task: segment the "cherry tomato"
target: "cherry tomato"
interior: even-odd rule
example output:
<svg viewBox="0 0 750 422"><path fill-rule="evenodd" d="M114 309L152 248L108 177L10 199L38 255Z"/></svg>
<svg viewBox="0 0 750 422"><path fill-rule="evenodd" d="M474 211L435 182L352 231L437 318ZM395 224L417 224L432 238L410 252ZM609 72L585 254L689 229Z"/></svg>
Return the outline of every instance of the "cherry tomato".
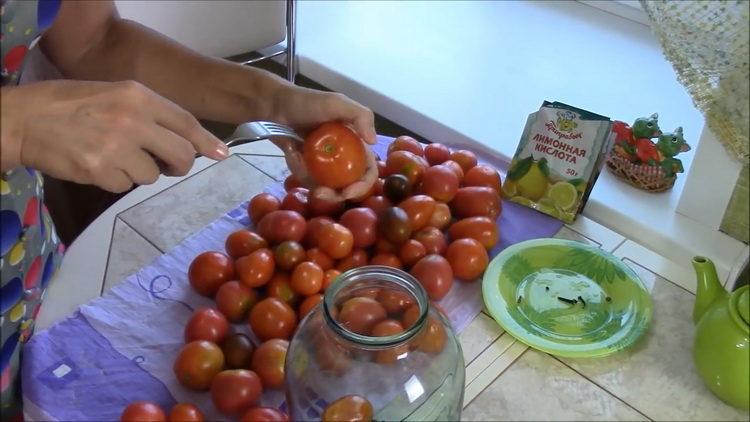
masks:
<svg viewBox="0 0 750 422"><path fill-rule="evenodd" d="M338 320L343 327L352 332L365 335L369 335L373 327L379 322L387 318L387 313L385 309L380 303L373 299L366 297L354 297L344 302L339 313Z"/></svg>
<svg viewBox="0 0 750 422"><path fill-rule="evenodd" d="M492 188L499 193L501 188L501 179L499 173L493 168L487 165L479 164L467 171L464 178L463 182L465 186L483 186Z"/></svg>
<svg viewBox="0 0 750 422"><path fill-rule="evenodd" d="M195 390L208 390L214 377L223 369L225 361L222 350L214 343L203 340L199 340L186 344L180 351L173 367L173 370L179 382L186 387Z"/></svg>
<svg viewBox="0 0 750 422"><path fill-rule="evenodd" d="M438 354L443 350L446 340L446 333L442 324L434 317L430 316L427 320L425 326L416 341L419 350L427 353Z"/></svg>
<svg viewBox="0 0 750 422"><path fill-rule="evenodd" d="M421 314L420 310L419 305L415 304L407 308L402 315L401 320L402 326L406 329L410 328L416 323L419 318Z"/></svg>
<svg viewBox="0 0 750 422"><path fill-rule="evenodd" d="M274 338L289 339L293 333L297 324L296 315L293 309L285 302L277 298L269 297L257 303L253 308L250 313L249 323L252 330L261 340L266 340Z"/></svg>
<svg viewBox="0 0 750 422"><path fill-rule="evenodd" d="M442 163L450 159L450 151L448 147L442 144L438 143L432 143L425 146L424 150L424 154L427 161L429 165L434 166Z"/></svg>
<svg viewBox="0 0 750 422"><path fill-rule="evenodd" d="M381 160L377 160L378 176L378 177L382 179L383 178L387 175L386 169L386 165L385 161Z"/></svg>
<svg viewBox="0 0 750 422"><path fill-rule="evenodd" d="M288 192L293 189L297 187L301 187L301 183L292 173L285 178L284 183L284 188L286 192Z"/></svg>
<svg viewBox="0 0 750 422"><path fill-rule="evenodd" d="M271 339L261 344L256 350L252 357L251 369L257 373L261 380L265 388L277 389L283 386L285 375L284 368L289 342L282 339Z"/></svg>
<svg viewBox="0 0 750 422"><path fill-rule="evenodd" d="M372 196L363 201L361 205L374 211L376 215L380 215L384 210L392 206L391 201L384 196L376 195L377 196Z"/></svg>
<svg viewBox="0 0 750 422"><path fill-rule="evenodd" d="M322 302L324 298L322 294L315 294L305 298L300 305L298 312L300 321L320 303Z"/></svg>
<svg viewBox="0 0 750 422"><path fill-rule="evenodd" d="M398 207L390 207L382 212L379 218L379 231L384 238L395 245L399 245L410 238L412 231L411 225L408 214L402 209Z"/></svg>
<svg viewBox="0 0 750 422"><path fill-rule="evenodd" d="M190 403L179 403L173 406L169 414L169 422L203 422L205 417L198 407Z"/></svg>
<svg viewBox="0 0 750 422"><path fill-rule="evenodd" d="M344 212L340 219L340 224L348 228L352 234L353 238L353 247L358 248L367 248L375 243L377 235L377 216L375 212L368 208L361 207L359 208L353 208Z"/></svg>
<svg viewBox="0 0 750 422"><path fill-rule="evenodd" d="M258 234L245 229L241 229L230 234L227 238L225 244L225 248L229 256L236 259L236 258L247 255L258 249L267 247L267 242Z"/></svg>
<svg viewBox="0 0 750 422"><path fill-rule="evenodd" d="M280 243L286 240L291 240L299 242L304 238L306 229L306 223L304 217L297 212L286 210L273 211L264 216L258 224L258 233L272 245Z"/></svg>
<svg viewBox="0 0 750 422"><path fill-rule="evenodd" d="M456 278L466 281L473 281L480 277L486 268L489 262L487 251L477 240L470 238L464 238L453 241L448 247L445 256L451 267Z"/></svg>
<svg viewBox="0 0 750 422"><path fill-rule="evenodd" d="M315 217L309 220L306 225L307 225L306 233L304 239L304 243L308 248L312 248L317 247L320 234L320 230L326 225L334 223L334 220L328 217L322 216L318 216L320 217Z"/></svg>
<svg viewBox="0 0 750 422"><path fill-rule="evenodd" d="M443 165L437 165L427 169L422 179L422 192L438 201L448 202L452 200L459 188L459 179L455 172L447 166Z"/></svg>
<svg viewBox="0 0 750 422"><path fill-rule="evenodd" d="M445 229L450 223L452 218L449 206L442 202L437 202L434 210L429 222L428 221L428 226L432 226L441 230Z"/></svg>
<svg viewBox="0 0 750 422"><path fill-rule="evenodd" d="M225 357L226 367L233 369L249 369L253 352L255 348L249 337L241 333L234 333L226 338L222 346L222 350Z"/></svg>
<svg viewBox="0 0 750 422"><path fill-rule="evenodd" d="M385 177L383 184L383 193L390 201L399 202L409 197L412 192L412 186L407 177L401 174L393 174Z"/></svg>
<svg viewBox="0 0 750 422"><path fill-rule="evenodd" d="M120 419L121 422L166 422L166 415L160 406L154 402L146 401L136 401L129 404L122 413Z"/></svg>
<svg viewBox="0 0 750 422"><path fill-rule="evenodd" d="M273 254L269 249L263 248L255 251L249 255L238 259L235 264L237 273L241 282L247 287L254 288L265 285L273 276L275 268L275 262Z"/></svg>
<svg viewBox="0 0 750 422"><path fill-rule="evenodd" d="M403 358L409 351L409 344L402 344L393 347L377 351L375 357L375 362L382 364L387 364L396 362L399 358ZM387 319L376 324L373 329L371 336L374 337L384 337L398 334L404 331L404 329L400 322L392 319Z"/></svg>
<svg viewBox="0 0 750 422"><path fill-rule="evenodd" d="M380 289L378 288L370 287L368 288L361 288L355 291L353 296L358 297L364 297L372 299L376 299L380 293Z"/></svg>
<svg viewBox="0 0 750 422"><path fill-rule="evenodd" d="M343 225L336 223L324 226L319 230L318 247L329 256L334 259L340 259L348 255L351 251L353 247L353 236L351 231Z"/></svg>
<svg viewBox="0 0 750 422"><path fill-rule="evenodd" d="M451 153L450 159L456 162L461 166L465 174L467 172L477 164L477 159L476 155L472 152L467 150L456 150Z"/></svg>
<svg viewBox="0 0 750 422"><path fill-rule="evenodd" d="M244 320L247 313L258 300L258 296L256 291L245 286L237 281L229 281L221 286L218 290L215 298L218 310L231 322L238 323Z"/></svg>
<svg viewBox="0 0 750 422"><path fill-rule="evenodd" d="M385 179L383 178L378 178L375 184L374 183L374 188L372 191L371 195L367 195L363 200L370 196L375 195L384 195L384 187Z"/></svg>
<svg viewBox="0 0 750 422"><path fill-rule="evenodd" d="M413 186L419 182L427 166L426 160L408 151L396 151L390 154L389 154L386 160L386 171L389 175L400 174L406 176L411 186ZM388 182L386 177L386 186L383 187L387 195L387 186Z"/></svg>
<svg viewBox="0 0 750 422"><path fill-rule="evenodd" d="M280 209L281 201L269 193L261 193L254 196L250 201L248 207L248 213L252 222L258 224L262 217L271 212Z"/></svg>
<svg viewBox="0 0 750 422"><path fill-rule="evenodd" d="M274 297L279 299L292 306L293 306L299 301L300 297L292 288L291 283L291 277L286 273L277 271L265 287L265 290L268 297Z"/></svg>
<svg viewBox="0 0 750 422"><path fill-rule="evenodd" d="M326 407L321 418L322 422L332 422L349 421L368 422L372 420L373 412L373 408L370 402L364 397L356 395L348 395L338 399Z"/></svg>
<svg viewBox="0 0 750 422"><path fill-rule="evenodd" d="M263 407L257 407L248 410L241 418L239 422L289 422L289 417L281 411L273 408Z"/></svg>
<svg viewBox="0 0 750 422"><path fill-rule="evenodd" d="M292 189L286 194L281 203L280 208L282 210L296 211L305 218L309 215L308 205L309 201L308 197L309 195L309 190L301 187L297 187Z"/></svg>
<svg viewBox="0 0 750 422"><path fill-rule="evenodd" d="M414 233L427 225L434 211L436 202L433 198L425 195L416 195L406 199L397 206L404 210L408 215L412 231Z"/></svg>
<svg viewBox="0 0 750 422"><path fill-rule="evenodd" d="M414 304L414 300L408 292L391 289L383 289L378 293L377 299L382 305L388 313L392 315L399 314L403 312Z"/></svg>
<svg viewBox="0 0 750 422"><path fill-rule="evenodd" d="M204 340L216 343L221 343L226 336L229 330L229 324L226 318L222 313L215 309L207 308L201 308L194 312L185 327L184 334L185 343L188 343L197 340Z"/></svg>
<svg viewBox="0 0 750 422"><path fill-rule="evenodd" d="M282 270L289 271L306 259L306 252L302 245L298 242L289 240L280 243L274 250L274 258L276 266Z"/></svg>
<svg viewBox="0 0 750 422"><path fill-rule="evenodd" d="M443 254L447 248L447 242L443 233L439 229L429 226L414 234L413 239L419 241L425 248L427 254Z"/></svg>
<svg viewBox="0 0 750 422"><path fill-rule="evenodd" d="M431 299L436 301L442 299L451 289L453 282L453 273L450 265L448 261L440 255L432 254L423 258L412 267L411 273L422 285Z"/></svg>
<svg viewBox="0 0 750 422"><path fill-rule="evenodd" d="M344 210L345 206L344 202L340 201L333 201L322 199L313 193L308 198L308 209L311 216L337 216Z"/></svg>
<svg viewBox="0 0 750 422"><path fill-rule="evenodd" d="M413 239L409 239L400 246L399 253L399 258L404 266L410 267L427 254L426 250L423 244L418 241Z"/></svg>
<svg viewBox="0 0 750 422"><path fill-rule="evenodd" d="M368 264L368 255L366 251L362 249L354 249L350 254L343 258L338 262L335 269L342 273L354 268L362 267Z"/></svg>
<svg viewBox="0 0 750 422"><path fill-rule="evenodd" d="M322 289L324 291L332 284L339 275L341 275L341 271L334 269L330 269L325 271L323 284Z"/></svg>
<svg viewBox="0 0 750 422"><path fill-rule="evenodd" d="M484 216L489 217L494 220L501 214L502 206L499 193L493 189L488 187L473 186L460 188L450 205L453 215L459 218L463 218L479 216Z"/></svg>
<svg viewBox="0 0 750 422"><path fill-rule="evenodd" d="M458 178L460 183L463 180L464 176L464 172L461 166L456 162L452 160L448 160L439 165L446 167L450 169L455 173Z"/></svg>
<svg viewBox="0 0 750 422"><path fill-rule="evenodd" d="M498 240L499 234L499 230L497 224L493 220L488 217L483 217L473 217L462 219L451 225L448 231L450 237L454 240L465 238L471 238L477 240L488 250L495 246Z"/></svg>
<svg viewBox="0 0 750 422"><path fill-rule="evenodd" d="M317 184L335 189L347 187L362 177L365 172L367 164L367 158L364 143L352 129L339 122L328 122L321 125L310 133L305 139L303 146L303 157L308 171Z"/></svg>
<svg viewBox="0 0 750 422"><path fill-rule="evenodd" d="M260 379L256 373L249 370L237 369L223 371L216 375L211 385L211 395L212 401L216 409L223 414L231 416L238 415L257 404L261 396L263 389Z"/></svg>
<svg viewBox="0 0 750 422"><path fill-rule="evenodd" d="M387 152L387 156L396 151L408 151L414 154L419 156L423 156L424 152L420 143L416 140L409 136L403 135L396 138L388 147Z"/></svg>
<svg viewBox="0 0 750 422"><path fill-rule="evenodd" d="M402 263L396 255L392 253L377 253L370 261L369 265L382 265L400 269L404 268L403 267Z"/></svg>
<svg viewBox="0 0 750 422"><path fill-rule="evenodd" d="M325 332L316 338L315 347L315 358L320 368L327 371L330 371L338 375L342 374L350 368L352 362L352 358L349 349L343 346L340 342L330 338Z"/></svg>
<svg viewBox="0 0 750 422"><path fill-rule="evenodd" d="M329 257L326 253L322 252L319 248L313 248L306 251L306 260L316 263L319 267L325 271L327 271L333 268L335 263L333 259Z"/></svg>
<svg viewBox="0 0 750 422"><path fill-rule="evenodd" d="M234 263L232 259L222 253L209 251L200 254L193 260L188 270L188 278L191 285L199 294L210 297L213 296L222 284L233 279L235 275Z"/></svg>
<svg viewBox="0 0 750 422"><path fill-rule="evenodd" d="M385 239L380 236L376 242L376 253L394 253L398 250L397 246Z"/></svg>
<svg viewBox="0 0 750 422"><path fill-rule="evenodd" d="M306 261L299 264L292 272L290 285L293 291L303 296L308 296L317 293L321 290L323 281L324 273L322 269L316 264L310 261Z"/></svg>

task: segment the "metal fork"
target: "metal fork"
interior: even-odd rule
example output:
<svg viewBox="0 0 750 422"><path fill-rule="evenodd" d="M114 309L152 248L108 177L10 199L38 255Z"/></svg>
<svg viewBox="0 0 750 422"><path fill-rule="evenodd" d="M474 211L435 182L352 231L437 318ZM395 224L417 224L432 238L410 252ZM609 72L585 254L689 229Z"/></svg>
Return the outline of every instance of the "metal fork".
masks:
<svg viewBox="0 0 750 422"><path fill-rule="evenodd" d="M242 145L247 143L265 139L273 140L279 138L290 138L299 142L303 142L303 138L298 135L295 131L287 126L277 123L265 121L253 121L240 124L230 136L223 141L227 147ZM196 154L196 158L202 155Z"/></svg>

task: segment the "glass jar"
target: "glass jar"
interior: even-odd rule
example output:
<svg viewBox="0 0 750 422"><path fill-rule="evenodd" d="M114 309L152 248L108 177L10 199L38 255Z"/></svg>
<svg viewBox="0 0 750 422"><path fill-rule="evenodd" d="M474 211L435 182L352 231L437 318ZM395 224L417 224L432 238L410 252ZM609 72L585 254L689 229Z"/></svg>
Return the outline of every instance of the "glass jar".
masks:
<svg viewBox="0 0 750 422"><path fill-rule="evenodd" d="M459 420L463 401L465 370L461 347L446 317L430 303L422 285L408 273L386 266L366 266L346 271L327 289L323 302L303 319L289 347L285 366L287 393L287 404L292 420L319 420L328 405L345 396L356 395L366 398L373 407L373 420ZM403 332L377 338L368 331L384 318L400 321ZM362 307L362 303L372 304L374 298L389 316ZM381 325L394 325L393 320Z"/></svg>

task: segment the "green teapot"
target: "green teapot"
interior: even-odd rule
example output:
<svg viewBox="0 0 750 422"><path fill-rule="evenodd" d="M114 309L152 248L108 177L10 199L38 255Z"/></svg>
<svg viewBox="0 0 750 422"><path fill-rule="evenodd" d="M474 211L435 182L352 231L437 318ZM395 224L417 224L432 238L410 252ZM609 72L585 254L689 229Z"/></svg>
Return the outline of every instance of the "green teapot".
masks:
<svg viewBox="0 0 750 422"><path fill-rule="evenodd" d="M732 405L746 410L750 408L750 294L747 284L730 294L721 286L713 262L705 257L694 257L692 263L697 275L697 290L693 313L693 318L696 328L694 347L694 360L698 373L712 392L722 400Z"/></svg>

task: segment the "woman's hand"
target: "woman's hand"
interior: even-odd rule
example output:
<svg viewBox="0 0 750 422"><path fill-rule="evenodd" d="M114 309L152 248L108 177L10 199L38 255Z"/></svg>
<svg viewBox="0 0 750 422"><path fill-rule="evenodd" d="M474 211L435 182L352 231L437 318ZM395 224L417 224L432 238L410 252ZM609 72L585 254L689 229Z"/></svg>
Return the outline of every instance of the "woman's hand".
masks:
<svg viewBox="0 0 750 422"><path fill-rule="evenodd" d="M290 86L280 90L274 105L274 120L292 127L303 136L322 123L330 121L340 121L351 126L366 144L373 144L377 141L374 126L374 116L371 110L341 94L314 90L295 86ZM274 142L284 153L289 169L302 185L312 189L312 195L329 200L345 200L358 198L366 194L377 180L378 172L375 154L368 148L368 164L366 172L360 180L338 192L330 188L316 186L309 174L302 158L302 144L292 140L279 140Z"/></svg>
<svg viewBox="0 0 750 422"><path fill-rule="evenodd" d="M217 160L225 158L228 154L226 146L202 127L192 115L175 104L136 82L97 82L49 81L11 88L3 88L2 105L2 171L9 170L20 165L31 167L57 178L83 184L92 184L113 192L124 192L136 184L149 184L155 182L161 173L169 175L184 175L191 169L196 152Z"/></svg>

